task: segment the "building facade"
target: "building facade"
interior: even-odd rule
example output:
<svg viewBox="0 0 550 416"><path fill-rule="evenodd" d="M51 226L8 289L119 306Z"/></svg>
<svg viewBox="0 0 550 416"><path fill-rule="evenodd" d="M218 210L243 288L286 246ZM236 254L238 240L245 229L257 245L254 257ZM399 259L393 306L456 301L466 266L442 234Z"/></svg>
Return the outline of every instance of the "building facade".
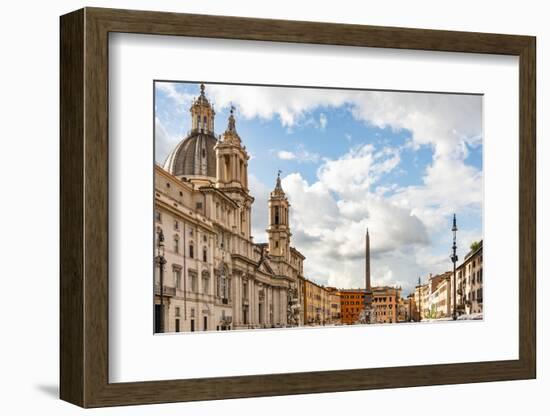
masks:
<svg viewBox="0 0 550 416"><path fill-rule="evenodd" d="M412 317L414 321L429 319L438 319L452 317L452 272L449 271L444 273L436 275L429 274L426 283L417 285L415 289L413 301L414 309Z"/></svg>
<svg viewBox="0 0 550 416"><path fill-rule="evenodd" d="M371 323L394 323L398 322L399 309L398 309L401 299L401 288L397 287L381 286L383 287L373 287L372 312Z"/></svg>
<svg viewBox="0 0 550 416"><path fill-rule="evenodd" d="M476 247L465 256L463 263L458 266L456 270L457 282L457 313L460 315L464 314L468 315L479 314L483 314L483 240L481 240Z"/></svg>
<svg viewBox="0 0 550 416"><path fill-rule="evenodd" d="M430 311L431 317L435 319L448 318L452 316L452 299L451 280L452 274L451 272L447 272L434 287L434 291L430 295L429 302L430 300Z"/></svg>
<svg viewBox="0 0 550 416"><path fill-rule="evenodd" d="M305 319L304 321L305 325L326 325L332 323L331 309L330 304L330 292L325 287L305 278L304 283L304 291L303 306L305 314Z"/></svg>
<svg viewBox="0 0 550 416"><path fill-rule="evenodd" d="M155 325L157 330L162 327L164 332L219 330L297 326L304 323L301 308L304 256L291 243L289 204L278 174L269 199L269 215L267 219L267 243L261 244L255 243L251 234L251 212L254 200L248 189L248 154L236 129L236 122L232 109L224 133L217 137L214 132L215 111L206 96L203 84L201 92L190 107L192 130L169 154L164 165L155 167L155 303ZM160 286L161 267L163 282Z"/></svg>
<svg viewBox="0 0 550 416"><path fill-rule="evenodd" d="M365 289L341 289L339 293L340 293L341 305L341 320L342 324L348 325L357 323L360 317L361 313L365 307Z"/></svg>
<svg viewBox="0 0 550 416"><path fill-rule="evenodd" d="M335 325L342 324L341 317L341 297L340 293L337 288L332 287L328 287L325 289L328 293L329 307L330 323Z"/></svg>

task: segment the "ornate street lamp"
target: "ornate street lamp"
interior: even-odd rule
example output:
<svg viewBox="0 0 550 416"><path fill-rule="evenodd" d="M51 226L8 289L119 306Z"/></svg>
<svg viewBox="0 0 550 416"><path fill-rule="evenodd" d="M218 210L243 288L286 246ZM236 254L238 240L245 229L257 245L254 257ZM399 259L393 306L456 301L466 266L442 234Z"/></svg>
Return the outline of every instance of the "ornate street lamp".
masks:
<svg viewBox="0 0 550 416"><path fill-rule="evenodd" d="M453 233L453 238L452 253L450 257L453 264L453 320L457 320L457 307L456 286L456 263L458 260L456 253L457 246L456 245L456 233L458 229L456 223L456 214L453 214L453 225L451 230Z"/></svg>
<svg viewBox="0 0 550 416"><path fill-rule="evenodd" d="M164 237L163 232L160 227L157 232L157 252L156 261L159 267L159 278L160 288L159 292L160 296L160 311L159 330L160 334L164 332L164 266L167 262L165 258L165 254Z"/></svg>

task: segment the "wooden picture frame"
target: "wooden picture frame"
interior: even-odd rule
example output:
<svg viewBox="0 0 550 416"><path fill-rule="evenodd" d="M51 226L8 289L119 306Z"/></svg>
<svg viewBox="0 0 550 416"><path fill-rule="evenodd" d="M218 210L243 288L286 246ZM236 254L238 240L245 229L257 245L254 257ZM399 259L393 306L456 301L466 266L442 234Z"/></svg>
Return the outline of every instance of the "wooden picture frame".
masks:
<svg viewBox="0 0 550 416"><path fill-rule="evenodd" d="M60 130L61 149L60 274L60 395L62 399L83 407L94 407L312 393L525 379L536 378L536 89L536 39L528 36L443 31L216 16L90 8L86 8L62 16L60 20L61 109ZM520 137L519 148L520 171L519 192L519 360L514 360L297 373L109 384L108 373L108 68L108 36L110 32L286 42L508 55L518 56L520 69L519 92Z"/></svg>

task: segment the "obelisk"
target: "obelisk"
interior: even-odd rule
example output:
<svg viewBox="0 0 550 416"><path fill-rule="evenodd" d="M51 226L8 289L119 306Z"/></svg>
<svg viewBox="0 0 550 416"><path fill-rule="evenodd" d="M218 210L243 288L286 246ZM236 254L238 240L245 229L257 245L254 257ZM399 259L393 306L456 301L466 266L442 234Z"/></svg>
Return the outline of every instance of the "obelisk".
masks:
<svg viewBox="0 0 550 416"><path fill-rule="evenodd" d="M367 227L366 235L365 256L365 285L366 289L365 296L365 316L367 323L371 323L372 299L371 274L370 265L370 240L369 231Z"/></svg>

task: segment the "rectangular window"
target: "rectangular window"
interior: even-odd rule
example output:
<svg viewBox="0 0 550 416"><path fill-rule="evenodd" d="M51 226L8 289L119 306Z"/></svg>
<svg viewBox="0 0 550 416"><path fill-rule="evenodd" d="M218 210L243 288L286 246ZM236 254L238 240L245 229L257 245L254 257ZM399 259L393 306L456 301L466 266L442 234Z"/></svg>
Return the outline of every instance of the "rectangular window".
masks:
<svg viewBox="0 0 550 416"><path fill-rule="evenodd" d="M181 270L178 268L174 268L173 271L174 284L176 288L180 289L181 287Z"/></svg>

